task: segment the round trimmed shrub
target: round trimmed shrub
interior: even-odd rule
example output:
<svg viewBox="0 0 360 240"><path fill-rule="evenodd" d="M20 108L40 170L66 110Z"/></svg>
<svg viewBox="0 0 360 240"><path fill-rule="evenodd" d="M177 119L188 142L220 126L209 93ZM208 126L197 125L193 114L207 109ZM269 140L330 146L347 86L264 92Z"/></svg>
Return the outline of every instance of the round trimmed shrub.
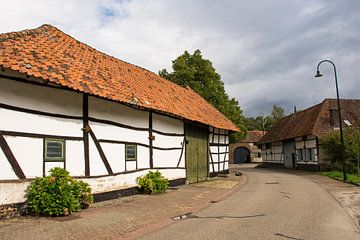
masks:
<svg viewBox="0 0 360 240"><path fill-rule="evenodd" d="M154 172L150 171L145 175L137 178L137 182L141 191L148 194L155 193L163 193L168 189L169 183L167 179L158 171Z"/></svg>
<svg viewBox="0 0 360 240"><path fill-rule="evenodd" d="M37 215L52 216L68 215L87 207L93 202L93 197L91 194L91 190L88 184L82 181L76 180L69 176L69 172L62 168L57 167L50 169L50 176L44 177L39 177L33 180L27 189L27 202L29 213Z"/></svg>

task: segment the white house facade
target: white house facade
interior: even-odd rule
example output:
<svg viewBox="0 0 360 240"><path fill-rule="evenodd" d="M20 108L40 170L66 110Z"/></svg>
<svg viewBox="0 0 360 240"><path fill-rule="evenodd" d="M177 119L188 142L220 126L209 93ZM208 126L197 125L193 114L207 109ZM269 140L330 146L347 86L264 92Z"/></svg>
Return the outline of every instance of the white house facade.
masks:
<svg viewBox="0 0 360 240"><path fill-rule="evenodd" d="M312 170L316 171L327 168L327 164L326 159L321 150L320 139L330 132L339 130L339 119L336 99L325 99L320 103L302 111L294 113L279 120L266 134L257 144L261 147L263 164L268 166L275 165L282 166L286 168L292 168ZM341 115L345 127L358 127L360 116L360 100L352 99L341 99L340 101L342 110Z"/></svg>
<svg viewBox="0 0 360 240"><path fill-rule="evenodd" d="M50 58L52 53L42 53L37 45L18 59L17 53L5 52L10 48L18 48L17 52L22 53L21 39L34 37L47 38L48 33L61 43L62 38L73 41L75 46L78 42L51 26L45 25L31 32L22 32L18 34L0 35L2 50L0 50L0 117L0 205L9 205L25 202L25 190L33 178L47 176L49 168L58 167L65 168L74 177L89 183L95 195L110 192L120 195L122 190L137 187L136 178L150 171L159 171L171 181L186 182L190 183L204 180L221 172L228 172L228 155L229 131L238 131L235 126L214 108L190 89L185 89L169 82L152 73L108 56L96 55L92 60L103 57L103 61L107 60L114 65L112 70L107 68L102 72L98 69L94 74L103 80L98 80L85 69L80 80L72 78L73 71L67 75L56 68L56 63L68 70L70 66L63 66L68 59L55 59L51 64L41 62L38 55L45 54L43 58ZM132 73L126 79L121 73L117 79L113 76L109 76L112 82L107 82L106 73L113 71L122 71L126 63L125 73ZM79 43L78 51L97 51L84 44ZM71 58L82 62L84 57L73 54ZM70 56L69 48L64 47L63 57ZM12 41L17 36L20 40L15 45ZM147 91L139 89L148 83ZM63 79L57 79L57 74L65 75ZM26 54L32 55L34 59L27 59ZM40 68L51 70L45 74ZM78 64L73 63L75 71ZM188 106L193 100L194 106Z"/></svg>

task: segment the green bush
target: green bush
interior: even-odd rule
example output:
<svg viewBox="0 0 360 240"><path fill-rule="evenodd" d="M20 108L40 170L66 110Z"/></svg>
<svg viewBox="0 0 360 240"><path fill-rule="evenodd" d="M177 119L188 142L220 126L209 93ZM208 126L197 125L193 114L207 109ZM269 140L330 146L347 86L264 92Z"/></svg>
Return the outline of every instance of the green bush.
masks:
<svg viewBox="0 0 360 240"><path fill-rule="evenodd" d="M167 179L158 171L154 172L150 171L144 176L142 176L137 178L137 182L139 186L141 191L148 194L155 193L163 193L168 189L169 183Z"/></svg>
<svg viewBox="0 0 360 240"><path fill-rule="evenodd" d="M28 209L31 214L39 215L52 216L68 215L87 207L93 202L93 198L91 194L91 190L88 184L82 181L75 180L69 176L69 172L61 168L57 167L50 170L50 176L44 177L39 177L33 180L27 189L27 201Z"/></svg>
<svg viewBox="0 0 360 240"><path fill-rule="evenodd" d="M346 167L346 172L351 173L358 173L360 176L360 128L345 128L343 134L344 132L344 155ZM327 134L320 139L320 144L322 152L323 151L325 159L330 163L330 169L342 171L342 166L343 164L341 160L341 152L340 131L332 131Z"/></svg>

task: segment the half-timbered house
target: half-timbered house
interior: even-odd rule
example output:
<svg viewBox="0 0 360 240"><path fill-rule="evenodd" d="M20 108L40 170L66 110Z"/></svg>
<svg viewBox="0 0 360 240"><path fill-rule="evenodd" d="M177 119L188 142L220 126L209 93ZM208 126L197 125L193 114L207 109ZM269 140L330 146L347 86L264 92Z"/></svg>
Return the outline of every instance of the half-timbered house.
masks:
<svg viewBox="0 0 360 240"><path fill-rule="evenodd" d="M325 99L320 103L302 111L296 112L279 120L265 135L257 144L261 146L263 163L265 165L280 165L288 168L292 168L314 170L319 170L327 165L325 159L321 151L321 147L319 139L331 131L339 130L339 119L336 99ZM340 99L343 126L348 127L354 127L359 126L360 114L360 100L348 99Z"/></svg>
<svg viewBox="0 0 360 240"><path fill-rule="evenodd" d="M75 39L50 25L44 25L36 29L0 34L0 205L24 202L24 191L33 178L47 175L50 168L62 167L68 170L72 176L84 180L90 184L94 194L109 192L117 194L123 190L135 187L137 177L145 174L150 170L159 170L171 181L195 182L203 180L220 172L228 172L228 131L239 131L236 126L190 88L176 85L147 70L107 55Z"/></svg>

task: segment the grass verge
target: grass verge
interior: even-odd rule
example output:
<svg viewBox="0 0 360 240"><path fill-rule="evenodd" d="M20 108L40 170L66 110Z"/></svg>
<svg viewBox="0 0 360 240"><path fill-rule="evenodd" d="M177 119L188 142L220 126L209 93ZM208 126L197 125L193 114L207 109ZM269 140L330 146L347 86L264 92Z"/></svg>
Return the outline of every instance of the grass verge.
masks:
<svg viewBox="0 0 360 240"><path fill-rule="evenodd" d="M329 177L334 179L343 181L343 173L339 171L330 171L326 172L320 172L320 175ZM353 184L359 185L360 183L360 176L356 174L350 174L348 173L346 174L347 178L347 182Z"/></svg>

